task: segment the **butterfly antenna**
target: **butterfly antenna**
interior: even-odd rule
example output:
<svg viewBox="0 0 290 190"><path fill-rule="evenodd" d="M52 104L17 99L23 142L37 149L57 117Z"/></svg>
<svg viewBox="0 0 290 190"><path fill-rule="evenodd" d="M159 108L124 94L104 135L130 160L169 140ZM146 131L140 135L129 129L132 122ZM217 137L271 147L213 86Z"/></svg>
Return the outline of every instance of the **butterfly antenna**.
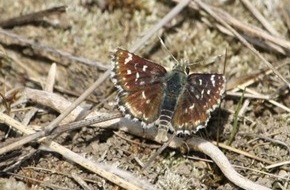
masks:
<svg viewBox="0 0 290 190"><path fill-rule="evenodd" d="M162 46L164 51L172 57L170 58L173 58L175 60L176 64L179 63L178 61L169 50L166 46L164 42L160 36L158 37Z"/></svg>
<svg viewBox="0 0 290 190"><path fill-rule="evenodd" d="M225 72L227 60L227 48L225 51L224 66L223 71L223 75L225 75ZM221 110L220 112L221 108L221 104L222 100L219 105L219 110L218 114L219 122L218 121L220 127L221 124ZM219 139L220 131L218 127L217 134L217 144L219 144ZM225 85L225 91L226 89L227 82Z"/></svg>
<svg viewBox="0 0 290 190"><path fill-rule="evenodd" d="M172 141L176 135L176 132L174 132L168 141L161 146L157 151L158 152L154 152L156 153L152 155L148 161L143 167L144 170L146 170L156 158L157 156L161 154L164 149L167 148Z"/></svg>
<svg viewBox="0 0 290 190"><path fill-rule="evenodd" d="M226 48L225 53L224 64L223 73L225 76L225 72L227 60L227 50Z"/></svg>

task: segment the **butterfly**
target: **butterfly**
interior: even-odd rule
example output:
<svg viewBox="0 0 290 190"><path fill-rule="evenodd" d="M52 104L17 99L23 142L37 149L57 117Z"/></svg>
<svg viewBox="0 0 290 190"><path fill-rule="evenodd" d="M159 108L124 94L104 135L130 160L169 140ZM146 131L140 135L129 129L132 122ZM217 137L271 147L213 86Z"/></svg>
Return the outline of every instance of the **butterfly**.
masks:
<svg viewBox="0 0 290 190"><path fill-rule="evenodd" d="M210 113L218 106L225 88L225 77L221 74L197 73L189 73L187 67L183 64L177 64L168 72L163 66L138 56L126 50L121 49L117 49L112 56L112 63L114 67L111 76L112 81L118 90L118 97L119 109L126 117L142 123L146 128L155 125L159 128L163 128L177 134L188 134L197 132L200 129L205 127L210 117Z"/></svg>

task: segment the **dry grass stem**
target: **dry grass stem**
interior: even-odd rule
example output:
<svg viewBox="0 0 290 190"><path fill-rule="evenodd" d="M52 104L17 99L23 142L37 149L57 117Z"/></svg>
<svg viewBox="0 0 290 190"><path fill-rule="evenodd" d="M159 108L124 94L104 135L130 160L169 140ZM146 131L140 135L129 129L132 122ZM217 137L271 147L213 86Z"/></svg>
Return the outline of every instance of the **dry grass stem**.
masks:
<svg viewBox="0 0 290 190"><path fill-rule="evenodd" d="M134 46L129 49L130 52L134 52L137 50L147 42L157 31L165 25L171 20L175 17L189 4L191 0L180 0L180 2L165 16L155 25L147 31L145 36L144 36L134 44Z"/></svg>
<svg viewBox="0 0 290 190"><path fill-rule="evenodd" d="M270 169L276 168L279 167L284 166L288 167L286 166L290 164L290 161L281 161L283 162L274 163L265 167L265 169L269 170Z"/></svg>
<svg viewBox="0 0 290 190"><path fill-rule="evenodd" d="M280 37L279 33L277 32L267 20L258 10L258 9L255 8L249 0L240 0L249 10L264 27L266 29L273 35L275 36L279 36Z"/></svg>
<svg viewBox="0 0 290 190"><path fill-rule="evenodd" d="M90 187L89 187L87 183L78 175L74 172L71 173L73 174L71 174L74 180L85 190L94 190Z"/></svg>
<svg viewBox="0 0 290 190"><path fill-rule="evenodd" d="M256 99L260 99L269 100L270 98L270 96L269 95L253 94L248 93L243 95L245 96L243 97L247 98ZM226 92L227 97L228 96L241 97L243 93L237 92L233 92L230 91Z"/></svg>
<svg viewBox="0 0 290 190"><path fill-rule="evenodd" d="M52 64L47 77L46 82L44 89L44 91L51 92L53 92L53 90L55 82L56 78L55 80L57 70L56 65L54 62L53 64Z"/></svg>
<svg viewBox="0 0 290 190"><path fill-rule="evenodd" d="M97 67L99 69L104 70L108 69L108 66L102 65L104 64L96 61L92 61L88 59L81 57L74 56L67 52L50 47L45 45L37 44L21 36L11 32L12 31L5 30L0 28L0 42L7 45L12 45L16 44L21 47L24 47L31 48L34 53L39 56L40 55L49 59L59 64L62 64L67 65L71 63L81 63Z"/></svg>
<svg viewBox="0 0 290 190"><path fill-rule="evenodd" d="M219 143L212 141L213 144L217 145L217 146L222 148L236 153L239 154L243 155L247 157L252 158L261 162L263 162L267 164L273 164L273 162L269 161L269 160L258 157L247 152L237 149L222 143Z"/></svg>
<svg viewBox="0 0 290 190"><path fill-rule="evenodd" d="M267 100L267 101L276 106L280 108L289 113L290 113L290 108L289 108L286 106L276 101L272 100ZM246 91L246 92L256 95L262 95L260 93L256 92L253 90L247 88Z"/></svg>
<svg viewBox="0 0 290 190"><path fill-rule="evenodd" d="M58 6L60 7L55 7L32 13L26 15L22 15L18 17L14 17L14 18L2 21L0 21L0 27L5 28L9 28L13 27L18 26L29 24L37 21L41 21L43 18L52 14L58 14L65 13L66 9L66 7L64 6Z"/></svg>

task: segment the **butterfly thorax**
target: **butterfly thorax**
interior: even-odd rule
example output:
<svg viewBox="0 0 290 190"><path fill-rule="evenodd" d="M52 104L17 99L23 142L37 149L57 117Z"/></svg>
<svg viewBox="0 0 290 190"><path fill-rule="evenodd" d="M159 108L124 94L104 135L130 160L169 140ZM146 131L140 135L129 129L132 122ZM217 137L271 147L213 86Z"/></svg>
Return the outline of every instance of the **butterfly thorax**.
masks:
<svg viewBox="0 0 290 190"><path fill-rule="evenodd" d="M186 74L179 70L175 69L170 72L169 72L165 78L164 83L165 86L163 100L161 106L160 112L160 116L158 120L158 123L159 127L162 127L167 129L174 130L171 125L171 121L180 95L184 90L187 78Z"/></svg>

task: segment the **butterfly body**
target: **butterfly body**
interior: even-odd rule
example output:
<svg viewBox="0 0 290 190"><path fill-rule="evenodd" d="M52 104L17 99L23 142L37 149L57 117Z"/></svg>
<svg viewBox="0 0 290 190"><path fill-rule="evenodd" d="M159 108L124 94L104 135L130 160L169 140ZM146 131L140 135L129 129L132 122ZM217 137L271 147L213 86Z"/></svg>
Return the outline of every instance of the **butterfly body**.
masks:
<svg viewBox="0 0 290 190"><path fill-rule="evenodd" d="M125 50L118 49L113 56L112 60L114 67L111 77L113 82L118 89L119 109L124 113L126 117L141 121L144 126L149 127L154 125L168 129L173 132L189 134L191 132L195 132L201 128L205 127L210 116L210 112L217 107L224 89L225 79L223 75L219 74L196 73L188 74L184 65L178 65L170 71L167 72L165 68L153 62L138 56Z"/></svg>
<svg viewBox="0 0 290 190"><path fill-rule="evenodd" d="M164 87L164 92L163 99L161 104L159 120L158 118L157 123L160 128L161 127L166 128L171 127L171 131L173 130L171 121L180 95L181 95L186 83L186 75L184 72L177 70L171 70L173 71L167 73L167 76L165 76Z"/></svg>

